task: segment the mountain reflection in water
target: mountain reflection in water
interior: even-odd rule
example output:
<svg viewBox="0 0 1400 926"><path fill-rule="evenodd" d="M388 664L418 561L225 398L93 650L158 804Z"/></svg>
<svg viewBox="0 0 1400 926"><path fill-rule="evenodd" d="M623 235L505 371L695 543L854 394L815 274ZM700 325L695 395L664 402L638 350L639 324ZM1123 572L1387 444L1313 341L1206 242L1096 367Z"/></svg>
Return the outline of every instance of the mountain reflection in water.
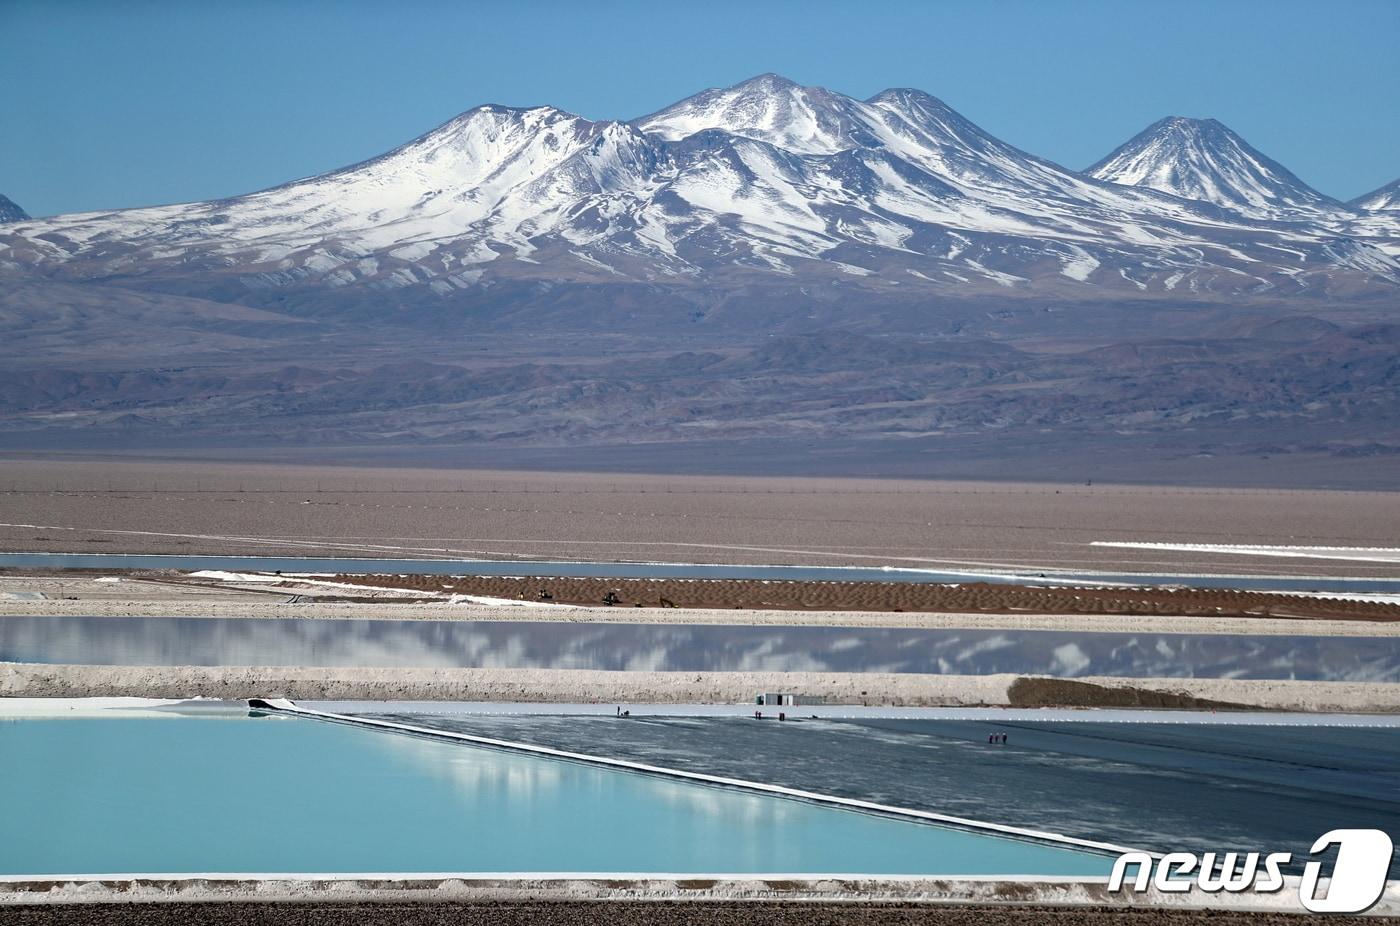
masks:
<svg viewBox="0 0 1400 926"><path fill-rule="evenodd" d="M336 667L482 667L681 671L803 671L968 674L1016 673L1065 677L1086 676L1245 678L1400 682L1400 638L996 630L562 623L554 622L105 617L4 617L0 619L0 661L116 665L290 665Z"/></svg>

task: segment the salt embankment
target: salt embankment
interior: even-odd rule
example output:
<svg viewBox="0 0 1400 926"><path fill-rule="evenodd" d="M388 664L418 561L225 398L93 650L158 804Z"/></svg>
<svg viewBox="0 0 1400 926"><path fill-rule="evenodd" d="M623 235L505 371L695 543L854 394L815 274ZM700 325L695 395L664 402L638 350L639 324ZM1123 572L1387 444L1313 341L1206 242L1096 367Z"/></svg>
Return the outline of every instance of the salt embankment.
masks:
<svg viewBox="0 0 1400 926"><path fill-rule="evenodd" d="M304 700L381 700L731 704L751 703L757 691L787 691L825 698L828 703L909 706L1050 706L1192 708L1201 709L1241 707L1310 712L1390 713L1400 711L1400 685L1379 683L1237 679L1152 679L1101 677L1066 679L1001 675L973 676L884 673L611 671L516 668L400 668L249 666L109 666L0 663L0 697L286 698Z"/></svg>

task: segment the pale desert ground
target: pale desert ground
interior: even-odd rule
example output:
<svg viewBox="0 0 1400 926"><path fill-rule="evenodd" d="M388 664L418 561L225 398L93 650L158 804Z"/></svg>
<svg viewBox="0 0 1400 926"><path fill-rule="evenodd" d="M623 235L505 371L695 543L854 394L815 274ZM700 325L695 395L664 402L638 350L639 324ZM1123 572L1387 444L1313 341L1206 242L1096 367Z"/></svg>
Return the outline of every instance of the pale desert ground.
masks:
<svg viewBox="0 0 1400 926"><path fill-rule="evenodd" d="M223 699L284 698L295 700L485 701L523 703L745 704L759 691L799 691L831 703L911 707L1135 707L1204 709L1232 707L1304 712L1393 713L1400 709L1400 685L1348 682L1236 679L1134 679L1088 676L1071 680L1009 675L960 676L883 673L783 672L672 672L515 668L389 668L254 666L85 666L0 663L0 697L35 698L139 697L169 699L202 697Z"/></svg>
<svg viewBox="0 0 1400 926"><path fill-rule="evenodd" d="M834 479L652 476L118 461L28 460L0 459L0 551L129 552L183 554L312 555L395 558L503 558L885 566L946 569L1019 568L1376 576L1395 575L1397 564L1365 557L1264 557L1209 550L1132 549L1091 545L1105 541L1393 548L1400 545L1400 492L1347 492Z"/></svg>

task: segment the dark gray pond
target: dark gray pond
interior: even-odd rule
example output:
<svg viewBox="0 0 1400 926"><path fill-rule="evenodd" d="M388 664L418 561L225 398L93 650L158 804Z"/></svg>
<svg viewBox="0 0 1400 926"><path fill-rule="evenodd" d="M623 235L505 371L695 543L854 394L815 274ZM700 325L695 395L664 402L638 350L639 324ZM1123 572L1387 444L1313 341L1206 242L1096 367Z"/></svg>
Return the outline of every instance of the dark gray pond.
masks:
<svg viewBox="0 0 1400 926"><path fill-rule="evenodd" d="M902 720L763 722L733 718L644 718L389 714L383 716L414 724L724 776L753 778L757 768L770 783L845 797L998 822L1157 851L1290 851L1301 864L1317 836L1337 827L1380 828L1400 837L1400 731L1336 727L1105 723L1037 723L989 718L979 721ZM1007 746L988 746L990 732L1008 734Z"/></svg>
<svg viewBox="0 0 1400 926"><path fill-rule="evenodd" d="M154 665L281 665L395 667L526 667L580 669L684 671L805 671L970 674L1013 673L1059 676L1110 675L1137 677L1217 677L1400 682L1400 638L1073 632L1067 631L886 629L822 627L437 621L109 617L0 617L0 662Z"/></svg>
<svg viewBox="0 0 1400 926"><path fill-rule="evenodd" d="M749 566L744 565L606 562L318 558L40 553L0 553L0 567L119 569L225 570L242 571L324 573L537 576L625 578L690 578L813 581L868 581L954 584L973 581L1000 584L1125 584L1141 586L1168 585L1272 591L1317 591L1371 593L1400 592L1400 578L1335 578L1226 575L1222 576L1048 572L959 572L873 567Z"/></svg>

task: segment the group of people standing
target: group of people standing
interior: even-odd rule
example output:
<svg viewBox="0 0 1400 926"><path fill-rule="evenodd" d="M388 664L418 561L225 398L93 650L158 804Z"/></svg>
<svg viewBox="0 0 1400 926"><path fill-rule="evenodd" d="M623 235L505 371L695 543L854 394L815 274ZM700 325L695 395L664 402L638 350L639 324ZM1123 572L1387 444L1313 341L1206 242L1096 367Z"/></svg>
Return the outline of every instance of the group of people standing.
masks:
<svg viewBox="0 0 1400 926"><path fill-rule="evenodd" d="M988 741L989 744L996 744L1005 745L1007 742L1008 734L1004 733L994 733L989 734Z"/></svg>

